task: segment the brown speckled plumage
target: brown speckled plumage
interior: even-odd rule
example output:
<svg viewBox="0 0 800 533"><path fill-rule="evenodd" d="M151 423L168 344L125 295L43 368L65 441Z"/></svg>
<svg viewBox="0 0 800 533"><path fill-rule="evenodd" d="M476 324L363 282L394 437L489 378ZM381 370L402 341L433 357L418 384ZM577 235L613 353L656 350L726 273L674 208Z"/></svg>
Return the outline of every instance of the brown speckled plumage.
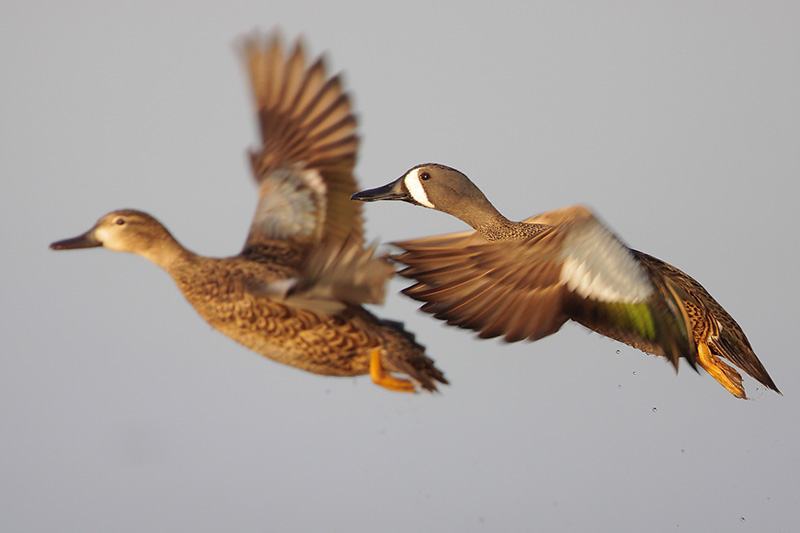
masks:
<svg viewBox="0 0 800 533"><path fill-rule="evenodd" d="M490 242L504 240L520 240L535 237L547 229L548 225L536 224L529 224L521 222L515 222L502 217L480 226L476 228L483 238Z"/></svg>
<svg viewBox="0 0 800 533"><path fill-rule="evenodd" d="M243 40L242 51L250 74L262 139L261 147L251 153L252 168L259 188L259 203L244 247L240 255L224 258L202 257L182 247L154 217L137 210L118 210L104 216L84 235L51 244L52 249L69 249L99 246L139 254L166 270L191 305L211 326L239 343L278 362L318 374L336 376L355 376L370 373L377 384L411 393L416 385L430 391L447 381L414 338L400 323L380 320L361 306L365 303L379 303L394 269L385 257L374 257L374 248L365 248L360 205L348 200L357 188L353 172L358 144L350 101L337 76L328 79L321 58L308 67L301 44L285 55L279 38L254 35ZM411 381L385 375L387 371L406 375Z"/></svg>
<svg viewBox="0 0 800 533"><path fill-rule="evenodd" d="M253 293L252 287L273 281L295 277L299 272L270 263L242 261L237 258L214 259L187 254L168 271L186 298L203 318L216 329L250 349L285 364L318 374L341 376L354 376L368 373L369 362L366 356L372 348L386 349L386 369L395 372L408 373L410 367L424 374L417 378L433 391L435 384L425 378L426 374L442 378L429 359L422 358L416 363L403 360L409 353L419 355L419 349L398 328L386 326L361 306L350 304L342 312L332 315L299 309Z"/></svg>

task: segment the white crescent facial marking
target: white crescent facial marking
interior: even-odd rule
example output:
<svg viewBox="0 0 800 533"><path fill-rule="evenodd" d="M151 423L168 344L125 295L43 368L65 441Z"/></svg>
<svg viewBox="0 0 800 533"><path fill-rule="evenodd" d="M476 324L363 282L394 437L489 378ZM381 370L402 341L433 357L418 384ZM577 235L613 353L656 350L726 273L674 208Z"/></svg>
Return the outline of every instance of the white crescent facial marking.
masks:
<svg viewBox="0 0 800 533"><path fill-rule="evenodd" d="M606 228L600 222L595 222L577 235L572 235L565 242L562 251L563 264L560 279L569 289L584 297L609 302L637 303L645 300L652 292L654 288L646 273L626 247Z"/></svg>
<svg viewBox="0 0 800 533"><path fill-rule="evenodd" d="M435 208L433 203L430 202L419 177L420 171L419 169L413 169L405 175L404 182L412 197L415 201L424 206L431 208Z"/></svg>

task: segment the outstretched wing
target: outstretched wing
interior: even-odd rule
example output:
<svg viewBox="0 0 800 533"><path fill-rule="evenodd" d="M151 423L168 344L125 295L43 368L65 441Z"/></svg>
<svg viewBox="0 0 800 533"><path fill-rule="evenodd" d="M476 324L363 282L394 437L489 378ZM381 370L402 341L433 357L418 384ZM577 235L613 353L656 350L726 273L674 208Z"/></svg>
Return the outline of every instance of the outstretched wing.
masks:
<svg viewBox="0 0 800 533"><path fill-rule="evenodd" d="M343 91L339 75L327 78L323 59L319 58L311 66L307 65L302 44L298 42L290 53L285 53L280 38L275 34L265 37L257 34L246 37L243 42L242 51L250 77L259 123L262 145L250 154L254 177L259 186L259 201L245 246L245 252L277 240L308 250L320 242L343 242L355 239L363 242L361 205L348 199L358 189L353 174L359 141L355 131L356 123L348 95Z"/></svg>
<svg viewBox="0 0 800 533"><path fill-rule="evenodd" d="M567 309L571 296L599 300L641 302L652 292L652 286L644 275L637 270L627 250L584 208L573 208L572 216L567 222L554 226L528 239L487 242L479 243L480 237L473 232L462 234L395 243L407 252L395 258L409 266L399 273L417 280L417 284L403 291L410 297L427 302L422 309L451 324L479 331L481 337L488 338L502 335L510 342L526 339L535 340L556 332L569 317Z"/></svg>
<svg viewBox="0 0 800 533"><path fill-rule="evenodd" d="M568 318L564 313L564 291L558 280L559 265L543 257L537 264L530 264L521 256L518 242L489 243L473 232L393 243L405 252L392 258L407 266L398 273L417 282L402 292L410 297L425 302L421 309L450 324L477 331L483 339L503 335L506 341L535 340L556 332Z"/></svg>
<svg viewBox="0 0 800 533"><path fill-rule="evenodd" d="M250 77L259 123L262 146L250 154L253 174L259 188L259 201L242 254L252 259L274 261L276 254L297 269L298 276L251 287L252 291L300 308L331 314L341 311L349 304L378 303L383 299L385 284L394 270L385 257L374 255L374 247L365 249L360 204L349 199L358 189L353 173L359 142L349 96L343 91L340 76L328 77L321 57L309 66L301 43L296 43L291 52L286 53L279 37L274 33L266 37L256 34L244 39L242 49Z"/></svg>
<svg viewBox="0 0 800 533"><path fill-rule="evenodd" d="M470 232L394 243L406 252L394 258L407 266L399 274L417 280L404 293L425 303L422 309L451 324L477 331L485 338L502 335L510 342L526 339L535 340L554 333L569 317L596 331L654 353L666 353L676 362L678 355L693 354L686 322L677 306L665 302L661 293L657 291L646 270L623 243L585 207L575 206L535 217L525 221L552 226L529 239L487 242L474 232Z"/></svg>

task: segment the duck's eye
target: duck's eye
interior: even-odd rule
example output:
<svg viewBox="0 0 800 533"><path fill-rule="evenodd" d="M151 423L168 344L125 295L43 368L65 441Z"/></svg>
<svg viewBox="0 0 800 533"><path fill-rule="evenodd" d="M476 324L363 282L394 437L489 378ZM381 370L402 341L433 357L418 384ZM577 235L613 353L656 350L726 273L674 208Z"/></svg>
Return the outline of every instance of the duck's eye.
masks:
<svg viewBox="0 0 800 533"><path fill-rule="evenodd" d="M127 222L126 221L123 217L117 217L114 221L115 224L119 225L123 225Z"/></svg>
<svg viewBox="0 0 800 533"><path fill-rule="evenodd" d="M420 179L424 181L425 181L429 180L431 176L430 175L428 172L423 172L422 174L421 172Z"/></svg>

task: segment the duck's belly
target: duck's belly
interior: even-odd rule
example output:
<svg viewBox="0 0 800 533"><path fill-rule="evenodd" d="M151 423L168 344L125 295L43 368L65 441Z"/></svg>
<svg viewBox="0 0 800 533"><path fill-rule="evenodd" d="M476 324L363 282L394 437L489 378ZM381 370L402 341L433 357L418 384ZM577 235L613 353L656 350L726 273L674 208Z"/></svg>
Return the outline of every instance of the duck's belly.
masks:
<svg viewBox="0 0 800 533"><path fill-rule="evenodd" d="M334 316L318 314L289 307L279 303L261 298L243 300L227 306L217 306L212 310L195 307L204 319L217 330L253 351L281 363L318 374L337 376L353 376L367 374L369 370L369 351L381 344L374 336L367 333L363 318L350 311Z"/></svg>

